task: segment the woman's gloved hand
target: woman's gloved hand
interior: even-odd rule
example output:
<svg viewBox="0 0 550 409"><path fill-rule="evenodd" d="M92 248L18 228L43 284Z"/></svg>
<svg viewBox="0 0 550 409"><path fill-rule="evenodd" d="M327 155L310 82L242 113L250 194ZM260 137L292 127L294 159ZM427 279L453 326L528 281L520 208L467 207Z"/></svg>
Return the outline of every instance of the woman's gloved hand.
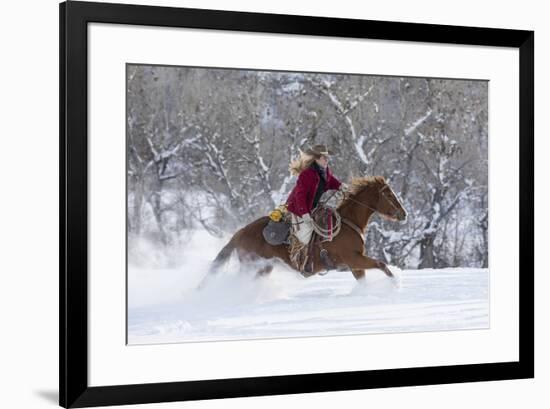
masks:
<svg viewBox="0 0 550 409"><path fill-rule="evenodd" d="M340 188L339 186L339 191L344 192L348 192L349 190L349 185L346 183L341 183Z"/></svg>
<svg viewBox="0 0 550 409"><path fill-rule="evenodd" d="M336 198L340 201L341 201L346 197L346 193L349 192L349 185L345 183L341 183L341 184L337 192L336 193Z"/></svg>

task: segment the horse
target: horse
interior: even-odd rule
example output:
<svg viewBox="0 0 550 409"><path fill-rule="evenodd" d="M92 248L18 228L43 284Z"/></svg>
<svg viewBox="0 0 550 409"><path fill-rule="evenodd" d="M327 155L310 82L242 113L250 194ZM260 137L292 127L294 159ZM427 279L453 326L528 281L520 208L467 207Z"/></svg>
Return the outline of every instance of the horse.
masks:
<svg viewBox="0 0 550 409"><path fill-rule="evenodd" d="M389 278L394 276L385 263L367 256L365 252L365 232L372 215L376 213L392 221L402 221L406 219L407 213L393 191L382 176L367 176L353 179L347 192L336 208L343 220L339 234L330 241L321 243L338 269L350 269L356 280L364 279L366 269L381 269ZM208 276L218 271L228 260L235 250L241 263L256 262L260 260L265 261L260 269L256 272L257 276L266 276L274 269L273 259L280 259L294 270L298 271L292 263L290 257L288 243L274 246L266 242L261 234L269 219L268 215L259 218L237 231L217 255L211 264ZM325 270L321 262L319 252L314 252L313 269L311 276Z"/></svg>

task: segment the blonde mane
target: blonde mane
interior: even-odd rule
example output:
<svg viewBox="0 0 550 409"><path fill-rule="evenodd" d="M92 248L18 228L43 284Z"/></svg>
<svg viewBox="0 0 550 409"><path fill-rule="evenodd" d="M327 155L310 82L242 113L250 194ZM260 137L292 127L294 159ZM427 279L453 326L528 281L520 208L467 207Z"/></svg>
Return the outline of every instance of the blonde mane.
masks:
<svg viewBox="0 0 550 409"><path fill-rule="evenodd" d="M353 177L349 185L348 193L352 196L358 194L367 187L374 186L382 187L386 182L384 176L365 176L363 177ZM340 202L338 203L337 208L340 208L344 203L348 202L346 198L348 196L344 196Z"/></svg>
<svg viewBox="0 0 550 409"><path fill-rule="evenodd" d="M293 176L297 176L305 169L311 165L315 159L314 155L310 155L300 151L300 155L297 159L292 160L289 166L289 170Z"/></svg>
<svg viewBox="0 0 550 409"><path fill-rule="evenodd" d="M383 176L365 176L363 177L356 177L352 179L349 190L351 194L356 194L363 190L365 187L373 185L381 186L385 184L385 180Z"/></svg>

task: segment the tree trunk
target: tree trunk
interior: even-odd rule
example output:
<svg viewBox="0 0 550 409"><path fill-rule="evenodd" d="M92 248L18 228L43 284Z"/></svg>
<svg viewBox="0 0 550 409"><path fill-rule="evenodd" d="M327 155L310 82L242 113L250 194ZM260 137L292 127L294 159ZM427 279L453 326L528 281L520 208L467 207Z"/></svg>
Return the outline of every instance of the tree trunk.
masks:
<svg viewBox="0 0 550 409"><path fill-rule="evenodd" d="M424 238L420 243L421 248L420 257L420 263L418 268L435 268L434 244L435 236L429 235Z"/></svg>
<svg viewBox="0 0 550 409"><path fill-rule="evenodd" d="M168 241L162 218L163 209L162 208L162 200L163 184L162 180L157 179L154 183L153 193L150 195L149 200L157 226L160 238L160 240L163 245L167 245Z"/></svg>
<svg viewBox="0 0 550 409"><path fill-rule="evenodd" d="M141 232L141 211L143 204L143 180L137 180L134 186L133 209L133 213L132 217L133 219L132 228L136 235L139 235Z"/></svg>

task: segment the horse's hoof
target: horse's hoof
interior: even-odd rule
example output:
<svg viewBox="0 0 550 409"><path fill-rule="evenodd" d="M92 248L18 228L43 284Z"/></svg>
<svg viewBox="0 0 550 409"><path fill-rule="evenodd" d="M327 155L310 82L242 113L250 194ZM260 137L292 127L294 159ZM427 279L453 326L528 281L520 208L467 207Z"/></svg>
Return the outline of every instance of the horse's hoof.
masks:
<svg viewBox="0 0 550 409"><path fill-rule="evenodd" d="M393 278L396 276L386 267L383 269L383 271L388 277Z"/></svg>

